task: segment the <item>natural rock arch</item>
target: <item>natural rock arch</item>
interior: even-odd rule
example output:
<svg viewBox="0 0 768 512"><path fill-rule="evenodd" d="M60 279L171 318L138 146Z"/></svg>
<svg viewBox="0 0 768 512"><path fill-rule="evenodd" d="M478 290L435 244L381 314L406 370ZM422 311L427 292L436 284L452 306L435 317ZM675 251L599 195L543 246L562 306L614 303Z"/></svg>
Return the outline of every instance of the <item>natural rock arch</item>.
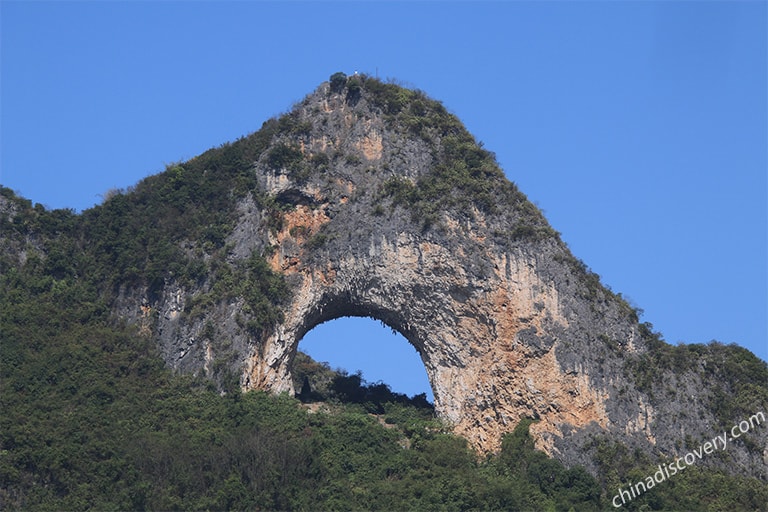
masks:
<svg viewBox="0 0 768 512"><path fill-rule="evenodd" d="M372 239L365 259L349 253L335 261L309 257L315 264L289 264L291 260L280 250L271 261L274 267L289 274L294 294L284 309L285 319L262 345L263 350L249 360L246 387L293 392L290 368L301 338L316 325L343 316L365 316L380 320L399 332L419 351L434 393L436 411L481 449L495 449L503 432L513 427L522 416L535 416L545 419L542 425L555 435L563 423L582 428L592 423L607 427L606 396L595 390L592 382L577 372L564 372L555 357L553 327L564 332L569 327L553 283L544 283L531 266L502 255L493 266L458 256L445 246L403 232L394 239Z"/></svg>
<svg viewBox="0 0 768 512"><path fill-rule="evenodd" d="M423 362L435 396L436 406L444 416L452 421L459 420L449 405L455 402L451 392L456 377L448 368L460 368L464 366L458 345L450 342L459 338L466 329L458 325L457 318L468 318L474 314L471 307L461 307L463 314L458 317L452 316L451 305L445 303L445 296L458 296L466 285L459 278L440 283L429 270L440 264L449 265L448 256L439 246L427 244L414 248L405 243L402 236L399 241L391 245L384 240L370 251L371 257L364 260L353 257L344 258L336 267L317 269L306 269L295 277L301 280L289 305L285 308L286 318L265 343L266 349L251 372L250 386L278 391L291 391L290 367L299 343L305 334L321 323L345 316L369 317L381 321L403 335L416 349Z"/></svg>
<svg viewBox="0 0 768 512"><path fill-rule="evenodd" d="M402 334L420 353L434 394L436 412L480 450L497 450L502 435L526 416L542 419L533 427L540 447L550 450L568 431L609 428L614 420L647 438L646 400L639 394L632 404L609 416L609 372L621 370L620 353L643 350L642 340L624 305L594 283L537 211L501 174L490 159L440 106L417 93L412 97L444 124L452 135L413 136L381 111L393 111L366 90L352 102L324 85L293 110L291 126L304 125L304 132L277 135L271 144L281 155L301 152L301 159L278 165L268 149L254 166L264 194L290 206L281 215L280 226L269 225L269 217L251 197L240 206L240 222L229 239L234 257L244 259L254 252L265 254L272 269L284 275L292 292L281 308L285 319L263 340L246 344L242 388L292 392L291 365L301 338L315 325L342 316L367 316L381 320ZM426 198L413 191L418 182L445 192ZM592 371L590 351L604 361L601 371ZM600 336L615 340L613 356ZM454 177L435 182L440 171ZM463 161L455 167L452 157Z"/></svg>
<svg viewBox="0 0 768 512"><path fill-rule="evenodd" d="M242 390L293 391L290 370L300 339L316 325L341 316L366 316L379 319L402 334L419 351L434 393L436 412L479 451L498 451L502 437L527 416L538 420L530 428L538 447L568 463L594 468L593 454L601 439L620 442L649 454L671 456L677 453L681 420L689 436L707 438L718 420L707 404L707 384L695 370L680 373L667 369L659 382L675 382L663 389L675 399L654 399L635 371L650 360L648 352L664 346L623 299L601 285L598 278L575 258L537 209L505 177L492 158L441 105L419 93L358 76L354 95L323 85L290 112L245 142L259 147L255 161L247 163L248 183L258 183L236 202L237 223L225 240L226 253L217 263L236 270L255 257L283 276L291 293L278 305L283 318L259 334L248 329L246 298L226 294L212 303L216 275L191 290L169 277L157 298L123 287L115 309L155 335L166 362L174 369L218 378L217 369L223 366L239 375ZM765 462L744 450L737 452L743 467L764 472ZM189 305L203 296L209 305L203 314L184 316Z"/></svg>
<svg viewBox="0 0 768 512"><path fill-rule="evenodd" d="M254 204L241 206L241 220L230 239L234 254L243 258L255 251L266 253L271 269L284 275L292 292L281 308L285 319L255 345L244 361L243 388L293 393L290 369L301 337L317 324L342 316L367 316L383 321L402 334L420 353L433 391L437 413L480 450L498 450L501 437L524 416L541 419L533 428L539 446L550 451L569 432L609 429L614 422L646 439L650 437L646 398L639 394L622 408L611 407L609 373L622 371L621 353L644 349L632 312L599 286L571 255L534 206L507 181L486 152L475 145L469 134L412 136L379 109L376 98L365 91L351 103L325 85L294 109L292 123L307 127L303 134L276 135L271 146L301 151L303 162L276 166L268 150L255 165L263 193L291 206L282 213L279 229L268 229L265 217ZM418 93L413 98L426 104L454 132L453 117ZM449 194L426 197L414 191L420 182ZM600 371L592 368L595 355L604 362ZM441 171L460 178L438 178ZM610 348L600 337L613 340ZM322 162L320 173L312 164Z"/></svg>

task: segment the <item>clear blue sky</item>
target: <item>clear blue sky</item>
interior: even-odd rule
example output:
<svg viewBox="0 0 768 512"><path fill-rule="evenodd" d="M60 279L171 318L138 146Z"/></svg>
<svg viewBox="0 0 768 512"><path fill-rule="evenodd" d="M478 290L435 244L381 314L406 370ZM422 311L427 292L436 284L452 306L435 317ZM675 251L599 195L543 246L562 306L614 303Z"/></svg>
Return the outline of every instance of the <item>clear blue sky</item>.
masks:
<svg viewBox="0 0 768 512"><path fill-rule="evenodd" d="M128 186L172 163L257 130L266 119L286 111L335 71L360 71L399 79L444 102L497 157L508 176L540 207L574 252L614 290L630 298L669 342L735 342L768 359L768 225L767 2L421 2L417 3L177 2L1 2L1 183L48 207L89 208L110 188ZM307 336L301 347L323 360L410 393L425 391L424 373L411 346L371 322L331 322Z"/></svg>

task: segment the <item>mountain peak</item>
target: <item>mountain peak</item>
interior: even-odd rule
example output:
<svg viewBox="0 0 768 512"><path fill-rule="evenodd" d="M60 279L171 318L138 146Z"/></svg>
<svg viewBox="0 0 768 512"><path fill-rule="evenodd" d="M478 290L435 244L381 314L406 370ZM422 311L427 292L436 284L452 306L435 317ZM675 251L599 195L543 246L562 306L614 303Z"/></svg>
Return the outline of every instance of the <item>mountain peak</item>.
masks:
<svg viewBox="0 0 768 512"><path fill-rule="evenodd" d="M338 73L274 123L278 128L271 147L257 164L264 174L261 184L271 193L279 194L292 189L312 187L334 188L344 182L342 189L361 189L389 199L396 205L405 207L428 228L433 224L439 224L442 213L449 210L460 216L472 215L475 210L513 215L514 233L502 233L508 238L535 236L557 236L534 205L509 182L497 164L494 154L486 150L442 104L423 93L363 75L347 76Z"/></svg>
<svg viewBox="0 0 768 512"><path fill-rule="evenodd" d="M735 372L713 382L706 380L717 359L745 359L718 346L691 352L667 346L622 298L600 284L599 278L574 257L537 208L504 176L495 159L442 104L422 93L362 75L335 74L284 115L266 122L258 132L169 168L79 216L46 214L15 201L13 208L3 206L4 265L43 260L56 280L86 281L97 296L107 298L113 316L133 324L155 341L166 364L177 371L204 375L231 392L234 387L293 393L292 367L300 340L315 325L344 316L371 316L401 333L419 352L431 384L437 413L479 451L498 451L502 437L525 418L539 419L530 429L538 447L566 462L594 469L594 456L602 438L622 443L650 456L677 454L681 423L690 436L707 438L713 425L725 425L768 405L768 398L747 411L751 389ZM733 447L730 471L766 474L765 461L755 451ZM734 406L724 411L711 397L725 396L735 389ZM755 373L765 375L765 365L756 365Z"/></svg>

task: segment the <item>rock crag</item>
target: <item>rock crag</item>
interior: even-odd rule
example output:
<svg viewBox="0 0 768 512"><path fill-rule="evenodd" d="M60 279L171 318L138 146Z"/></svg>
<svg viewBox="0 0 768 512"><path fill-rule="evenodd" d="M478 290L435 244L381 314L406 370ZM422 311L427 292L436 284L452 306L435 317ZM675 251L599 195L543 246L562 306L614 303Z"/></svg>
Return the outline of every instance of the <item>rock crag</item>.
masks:
<svg viewBox="0 0 768 512"><path fill-rule="evenodd" d="M419 352L434 392L436 412L481 452L498 450L502 436L526 416L540 420L531 427L538 447L567 463L592 467L592 450L600 439L610 439L659 457L675 457L685 452L680 433L705 439L713 436L719 420L707 405L710 394L695 365L659 376L659 382L672 375L677 383L665 396L654 382L644 386L638 380L638 364L662 343L639 319L635 311L576 259L539 212L498 169L492 154L481 148L445 107L422 94L361 76L335 77L295 106L265 140L266 147L247 164L260 189L238 198L234 228L226 235L226 264L237 265L258 254L287 282L287 298L279 302L280 318L262 329L248 329L245 297L214 296L216 273L194 287L168 276L160 292L153 295L144 287L122 287L115 311L154 333L168 365L183 371L209 374L222 363L239 375L241 388L294 393L290 368L302 337L318 324L347 315L377 318L402 334ZM767 455L736 447L729 455L746 474L765 476ZM211 255L193 256L209 264Z"/></svg>

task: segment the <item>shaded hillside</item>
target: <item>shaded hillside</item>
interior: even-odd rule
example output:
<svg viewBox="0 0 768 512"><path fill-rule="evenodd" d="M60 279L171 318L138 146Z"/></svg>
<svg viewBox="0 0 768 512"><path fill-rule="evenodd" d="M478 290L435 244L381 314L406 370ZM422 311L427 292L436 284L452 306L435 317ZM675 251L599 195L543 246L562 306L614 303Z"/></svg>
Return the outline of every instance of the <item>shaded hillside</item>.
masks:
<svg viewBox="0 0 768 512"><path fill-rule="evenodd" d="M45 283L47 275L27 267L13 276L3 273L4 294L0 298L0 352L2 388L0 426L0 506L5 510L227 510L239 509L298 510L364 509L369 510L442 509L605 510L621 476L634 479L646 469L619 447L608 447L600 461L606 474L604 486L581 468L568 469L535 449L525 420L506 438L500 455L479 462L462 439L451 435L428 407L412 404L378 385L368 386L358 380L331 372L324 366L304 358L301 370L314 382L345 377L328 387L337 390L315 414L290 397L234 391L223 396L208 381L171 374L163 365L151 341L131 327L111 322L95 313L93 303L56 292L55 283ZM768 497L765 486L755 480L692 469L632 503L628 509L675 510L759 510ZM375 395L388 401L370 400Z"/></svg>

